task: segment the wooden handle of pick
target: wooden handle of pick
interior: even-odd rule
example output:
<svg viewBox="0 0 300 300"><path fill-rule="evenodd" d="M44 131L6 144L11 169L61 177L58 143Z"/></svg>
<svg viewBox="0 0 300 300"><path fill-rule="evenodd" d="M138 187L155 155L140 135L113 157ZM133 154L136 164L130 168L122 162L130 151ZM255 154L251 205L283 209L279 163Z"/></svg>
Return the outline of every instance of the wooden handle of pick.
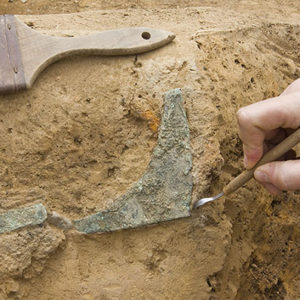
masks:
<svg viewBox="0 0 300 300"><path fill-rule="evenodd" d="M235 178L228 184L227 184L223 190L224 194L228 195L228 194L232 193L242 186L252 178L257 167L262 165L273 161L279 158L289 150L300 142L300 128L289 136L279 144L272 149L264 155L260 161L251 169L243 171L240 175Z"/></svg>

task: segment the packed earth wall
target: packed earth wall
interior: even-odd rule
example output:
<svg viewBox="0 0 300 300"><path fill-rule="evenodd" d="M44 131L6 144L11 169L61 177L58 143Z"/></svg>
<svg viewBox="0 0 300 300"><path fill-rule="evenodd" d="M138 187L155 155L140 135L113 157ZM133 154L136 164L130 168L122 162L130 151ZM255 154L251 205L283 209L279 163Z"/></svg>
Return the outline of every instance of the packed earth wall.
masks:
<svg viewBox="0 0 300 300"><path fill-rule="evenodd" d="M292 82L300 77L300 3L275 0L264 3L253 1L166 1L89 1L13 0L0 4L0 14L20 14L19 19L35 30L50 35L72 37L120 27L145 26L174 32L177 36L172 43L149 53L123 57L77 56L58 61L43 71L31 89L22 93L0 96L0 214L39 203L67 219L77 219L104 209L125 192L144 174L157 142L165 92L180 87L190 132L193 186L192 201L219 193L224 185L243 170L241 141L238 136L236 113L240 107L278 95ZM204 206L188 217L155 225L100 234L82 234L73 229L63 228L47 220L39 224L0 234L0 299L300 299L300 204L299 193L285 192L278 196L271 196L253 180L235 193Z"/></svg>

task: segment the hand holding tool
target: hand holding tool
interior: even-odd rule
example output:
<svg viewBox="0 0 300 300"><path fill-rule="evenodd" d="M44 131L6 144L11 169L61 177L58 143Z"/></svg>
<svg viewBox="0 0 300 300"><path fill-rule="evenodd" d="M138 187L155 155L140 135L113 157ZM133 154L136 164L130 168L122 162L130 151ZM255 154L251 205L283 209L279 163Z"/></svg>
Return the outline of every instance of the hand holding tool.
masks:
<svg viewBox="0 0 300 300"><path fill-rule="evenodd" d="M193 208L197 208L208 202L213 201L219 198L224 195L228 195L232 193L249 181L252 178L257 167L273 161L279 158L296 145L300 142L300 129L298 129L279 144L277 145L263 156L261 160L251 169L243 171L242 173L226 185L221 193L213 197L200 199L194 203Z"/></svg>

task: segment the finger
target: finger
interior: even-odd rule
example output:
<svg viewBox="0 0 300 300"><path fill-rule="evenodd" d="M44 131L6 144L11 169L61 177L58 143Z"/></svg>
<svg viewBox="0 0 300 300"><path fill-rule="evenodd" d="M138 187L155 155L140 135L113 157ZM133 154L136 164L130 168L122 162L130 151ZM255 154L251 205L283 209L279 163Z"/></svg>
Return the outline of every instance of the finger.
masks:
<svg viewBox="0 0 300 300"><path fill-rule="evenodd" d="M240 137L244 145L245 164L247 168L253 167L261 157L263 153L263 142L267 135L272 135L271 132L280 127L285 128L297 128L300 124L300 92L299 92L265 100L242 108L237 113L240 131Z"/></svg>
<svg viewBox="0 0 300 300"><path fill-rule="evenodd" d="M265 188L273 195L277 195L279 194L281 190L274 186L273 184L269 183L261 183L264 187Z"/></svg>
<svg viewBox="0 0 300 300"><path fill-rule="evenodd" d="M285 95L293 93L298 92L300 91L300 78L296 80L287 87L281 95Z"/></svg>
<svg viewBox="0 0 300 300"><path fill-rule="evenodd" d="M272 184L277 188L281 190L288 190L292 191L293 190L300 189L300 160L288 160L290 161L272 162L259 167L255 170L254 175L255 179L264 184Z"/></svg>

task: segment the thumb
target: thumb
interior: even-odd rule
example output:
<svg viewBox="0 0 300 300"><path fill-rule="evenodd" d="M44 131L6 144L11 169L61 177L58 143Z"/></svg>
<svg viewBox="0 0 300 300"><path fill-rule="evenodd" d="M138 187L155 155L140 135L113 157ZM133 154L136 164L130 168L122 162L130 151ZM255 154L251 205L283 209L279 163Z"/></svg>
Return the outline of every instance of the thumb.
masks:
<svg viewBox="0 0 300 300"><path fill-rule="evenodd" d="M289 161L280 161L273 162L263 165L259 167L255 170L254 175L255 179L261 183L266 186L270 185L270 184L281 190L293 190L300 189L300 160L291 160Z"/></svg>

